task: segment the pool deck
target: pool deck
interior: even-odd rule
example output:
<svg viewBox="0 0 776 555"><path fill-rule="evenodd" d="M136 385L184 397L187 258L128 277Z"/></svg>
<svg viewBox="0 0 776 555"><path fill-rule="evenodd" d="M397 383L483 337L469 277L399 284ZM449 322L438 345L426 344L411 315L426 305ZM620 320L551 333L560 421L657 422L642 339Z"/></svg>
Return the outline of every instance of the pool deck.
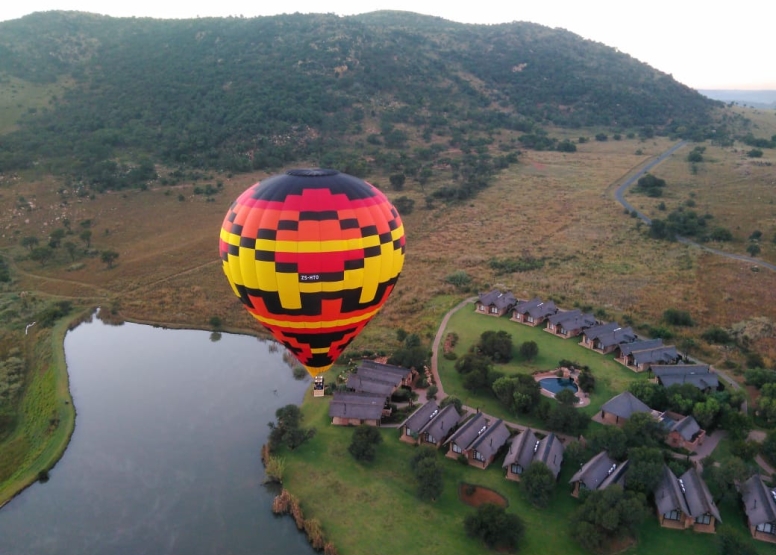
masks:
<svg viewBox="0 0 776 555"><path fill-rule="evenodd" d="M576 391L576 395L579 400L574 406L578 408L584 407L590 404L590 399L587 393L580 390ZM542 379L549 378L558 378L556 374L557 370L539 373L532 375L537 382ZM541 394L549 398L555 398L555 394L542 388L540 388ZM571 376L568 370L564 368L564 378L567 378L571 377L579 388L577 381L574 376Z"/></svg>

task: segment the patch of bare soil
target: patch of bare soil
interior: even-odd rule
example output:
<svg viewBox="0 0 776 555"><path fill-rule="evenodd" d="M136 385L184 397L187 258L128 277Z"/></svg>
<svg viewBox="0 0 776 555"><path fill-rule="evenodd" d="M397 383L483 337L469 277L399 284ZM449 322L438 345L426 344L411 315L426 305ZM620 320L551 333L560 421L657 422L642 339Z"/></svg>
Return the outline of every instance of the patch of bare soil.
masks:
<svg viewBox="0 0 776 555"><path fill-rule="evenodd" d="M459 487L459 498L465 503L473 507L477 507L483 504L490 503L503 507L508 507L508 501L504 496L493 490L485 487L462 483Z"/></svg>

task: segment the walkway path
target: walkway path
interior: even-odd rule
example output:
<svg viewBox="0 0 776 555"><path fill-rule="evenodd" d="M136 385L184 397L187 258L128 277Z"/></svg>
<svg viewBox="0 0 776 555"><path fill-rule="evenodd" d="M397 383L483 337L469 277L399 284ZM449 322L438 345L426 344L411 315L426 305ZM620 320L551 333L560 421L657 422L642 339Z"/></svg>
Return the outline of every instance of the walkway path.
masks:
<svg viewBox="0 0 776 555"><path fill-rule="evenodd" d="M656 159L651 160L630 177L625 180L615 191L615 198L623 207L632 212L635 212L640 219L650 226L651 219L633 207L629 202L624 199L624 195L628 190L636 181L650 170L665 160L681 148L688 144L686 141L680 141L669 149L661 154ZM713 254L763 267L771 270L776 271L776 265L748 256L730 253L701 244L691 240L685 237L677 236L677 241L683 244L696 247Z"/></svg>

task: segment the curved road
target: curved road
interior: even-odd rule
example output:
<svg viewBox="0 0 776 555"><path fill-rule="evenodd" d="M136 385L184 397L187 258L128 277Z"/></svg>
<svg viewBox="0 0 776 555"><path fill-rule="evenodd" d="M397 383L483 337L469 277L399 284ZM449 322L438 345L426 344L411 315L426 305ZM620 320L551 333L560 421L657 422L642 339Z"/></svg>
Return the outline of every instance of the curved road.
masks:
<svg viewBox="0 0 776 555"><path fill-rule="evenodd" d="M615 191L615 198L622 206L632 212L635 212L640 219L650 226L651 222L650 218L633 207L629 202L624 199L624 195L628 190L636 181L650 170L662 162L684 146L687 145L687 141L680 141L669 149L661 154L656 158L649 162L633 175L625 180ZM677 241L683 244L693 246L701 249L707 252L731 259L749 263L776 271L776 265L754 258L748 256L730 253L700 244L685 237L677 236Z"/></svg>

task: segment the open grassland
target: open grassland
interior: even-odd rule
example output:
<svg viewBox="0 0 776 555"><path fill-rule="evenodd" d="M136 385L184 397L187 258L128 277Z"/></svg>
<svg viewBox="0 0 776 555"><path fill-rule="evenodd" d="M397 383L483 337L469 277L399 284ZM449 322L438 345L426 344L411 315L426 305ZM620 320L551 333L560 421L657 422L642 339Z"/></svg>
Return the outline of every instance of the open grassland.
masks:
<svg viewBox="0 0 776 555"><path fill-rule="evenodd" d="M465 307L452 316L446 329L446 333L456 332L460 338L454 350L459 357L466 353L470 347L478 342L482 333L488 330L505 331L513 337L513 358L509 363L494 365L494 369L507 375L530 374L540 371L549 371L558 368L559 361L563 359L576 361L581 365L588 365L596 379L596 387L590 398L590 405L579 410L591 416L599 410L601 405L617 394L625 390L633 380L647 380L647 373L637 374L614 361L613 354L603 355L578 345L580 338L563 339L543 331L542 326L534 328L511 321L506 317L499 318L476 313L473 305ZM533 417L518 416L507 412L494 396L488 392L474 393L463 388L461 377L454 368L455 362L440 356L439 361L440 378L446 393L460 398L467 406L478 407L485 412L508 421L517 422L542 428L542 423ZM524 360L519 353L519 346L526 341L535 341L539 347L539 355L532 361Z"/></svg>
<svg viewBox="0 0 776 555"><path fill-rule="evenodd" d="M627 198L635 207L652 218L665 219L668 213L676 209L695 210L699 215L710 214L714 217L708 224L710 228L721 227L731 230L734 240L723 243L709 243L713 247L726 251L746 255L750 237L755 230L762 233L759 257L772 263L776 261L776 149L762 149L763 158L750 158L746 153L753 148L739 143L732 147L722 147L705 144L704 161L696 164L696 174L692 169L693 165L686 160L687 153L695 146L691 144L678 154L659 166L651 173L667 182L663 197L652 198L632 192ZM665 206L665 212L657 208L662 202Z"/></svg>
<svg viewBox="0 0 776 555"><path fill-rule="evenodd" d="M529 504L518 484L504 480L500 461L483 471L440 457L444 475L444 492L434 503L421 502L416 496L416 486L409 463L418 448L399 442L397 429L382 429L383 442L378 448L376 460L370 464L357 463L347 451L354 429L331 426L327 415L328 401L308 396L304 404L305 426L314 426L317 430L315 437L292 453L280 451L280 456L285 458L284 486L299 498L306 518L317 518L342 555L353 555L367 552L376 555L408 552L428 554L482 554L490 552L485 546L468 538L463 531L463 519L474 510L459 500L457 493L460 483L481 485L495 490L509 500L508 511L519 515L526 524L526 534L518 552L524 555L556 554L571 555L586 553L569 537L569 517L579 502L571 497L568 482L574 470L564 466L550 505L545 509L537 509ZM660 555L682 553L710 553L715 551L714 536L660 528L655 517L651 514L639 531L637 544L624 552L633 555ZM746 533L738 507L722 506L722 517L725 524ZM770 546L760 544L755 547L761 553L769 553Z"/></svg>
<svg viewBox="0 0 776 555"><path fill-rule="evenodd" d="M637 324L657 324L666 308L688 310L701 325L684 333L697 336L706 325L729 326L743 318L763 315L776 321L776 303L769 302L776 287L776 273L762 270L755 277L747 264L722 259L681 244L648 240L637 219L628 217L610 195L621 178L674 143L664 138L583 143L575 153L525 151L518 164L502 172L490 187L468 202L450 205L437 202L431 210L425 208L424 192L417 183L408 183L402 192L386 191L391 198L404 195L416 200L415 211L404 216L408 247L403 275L390 301L354 347L391 348L394 328L401 327L431 339L442 314L464 294L445 282L445 276L462 269L473 279L470 292L498 285L511 289L520 299L536 295L553 298L561 305L581 304L604 310L613 318L626 314ZM17 288L108 303L126 317L143 321L205 327L211 316L219 316L227 329L256 329L251 319L241 310L221 273L216 244L221 221L232 199L265 174L230 176L214 173L196 183L79 197L46 177L31 174L1 190L0 239L17 270L15 274ZM19 239L32 234L42 239L62 225L66 217L75 233L70 239L79 244L80 221L92 220L92 249L119 251L116 268L108 269L99 259L78 253L74 263L60 248L57 260L44 266L28 259ZM491 259L541 258L544 267L527 272L499 274L489 265ZM696 178L736 171L733 158L714 159L715 147L709 146L707 159ZM698 192L694 199L722 223L729 198ZM657 169L673 168L690 178L685 147ZM193 192L196 185L224 183L212 202ZM671 184L680 181L668 177L667 195L676 195L676 203L690 196ZM762 353L776 359L776 347L764 339ZM770 210L769 200L750 207L756 211ZM741 281L757 280L757 288L739 287ZM385 187L388 176L373 176L373 181ZM707 349L713 360L728 354ZM734 233L742 237L751 232L743 226ZM734 299L734 306L721 306L721 299ZM773 248L763 239L763 257ZM758 224L767 239L769 228L765 222ZM654 201L632 195L638 204ZM645 204L644 209L653 216L657 209ZM590 132L575 131L574 135L592 136Z"/></svg>

